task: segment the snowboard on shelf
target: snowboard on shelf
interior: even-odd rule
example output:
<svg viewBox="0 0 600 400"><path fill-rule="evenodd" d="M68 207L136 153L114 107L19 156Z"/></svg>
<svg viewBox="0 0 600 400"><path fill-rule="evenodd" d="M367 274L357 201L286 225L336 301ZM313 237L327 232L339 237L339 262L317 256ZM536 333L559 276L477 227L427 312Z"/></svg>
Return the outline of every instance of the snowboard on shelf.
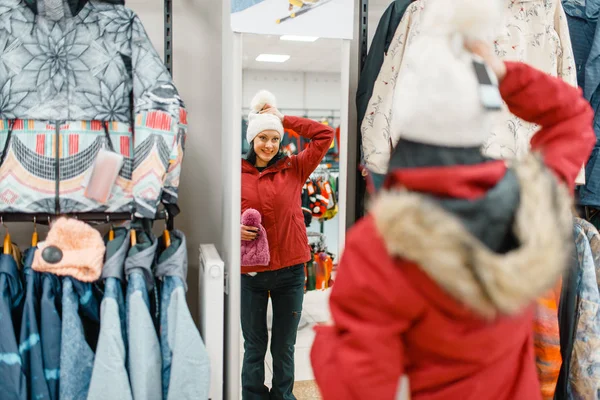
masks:
<svg viewBox="0 0 600 400"><path fill-rule="evenodd" d="M276 21L277 24L293 19L305 14L310 11L332 1L333 0L318 0L313 3L305 3L297 10L292 12L288 15L281 18Z"/></svg>

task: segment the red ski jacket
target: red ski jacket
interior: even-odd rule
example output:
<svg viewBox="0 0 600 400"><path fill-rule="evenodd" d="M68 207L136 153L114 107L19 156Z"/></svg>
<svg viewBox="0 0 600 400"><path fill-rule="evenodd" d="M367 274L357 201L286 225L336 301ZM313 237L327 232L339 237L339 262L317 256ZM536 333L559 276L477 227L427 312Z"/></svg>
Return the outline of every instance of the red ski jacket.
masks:
<svg viewBox="0 0 600 400"><path fill-rule="evenodd" d="M262 217L262 224L267 233L270 255L270 262L269 266L253 267L242 267L242 273L257 272L279 269L311 261L311 255L301 205L301 194L303 185L327 153L334 135L332 128L313 120L286 115L283 122L284 128L293 130L302 136L311 140L307 148L296 155L286 157L261 172L247 160L242 160L242 197L241 201L242 213L249 208L257 209Z"/></svg>
<svg viewBox="0 0 600 400"><path fill-rule="evenodd" d="M493 253L468 234L451 214L439 210L424 200L422 194L445 198L478 199L494 188L507 175L507 162L493 161L475 165L398 170L394 180L409 192L381 194L370 214L350 229L330 301L333 326L318 327L311 357L315 376L325 400L396 399L402 375L409 377L412 400L522 400L542 399L534 359L532 302L555 282L564 267L572 234L572 219L569 209L575 179L582 164L586 162L596 140L592 126L593 112L579 90L522 63L506 63L508 70L499 90L512 113L542 127L531 140L532 154L522 166L513 168L519 178L520 198L513 225L520 246L506 254ZM550 191L552 187L563 190L563 197ZM560 210L552 208L563 199ZM557 179L567 185L556 185Z"/></svg>

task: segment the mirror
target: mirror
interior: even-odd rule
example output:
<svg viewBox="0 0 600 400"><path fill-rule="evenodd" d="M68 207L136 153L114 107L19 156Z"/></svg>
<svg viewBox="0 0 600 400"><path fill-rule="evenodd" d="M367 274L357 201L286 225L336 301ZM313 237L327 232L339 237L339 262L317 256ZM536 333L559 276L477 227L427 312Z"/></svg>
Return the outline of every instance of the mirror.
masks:
<svg viewBox="0 0 600 400"><path fill-rule="evenodd" d="M242 399L267 398L297 399L319 398L310 363L310 351L315 334L312 327L329 321L328 295L335 280L335 271L344 238L345 182L343 166L348 97L345 57L346 41L338 39L241 34L242 57L241 130L241 248L241 305L240 366Z"/></svg>

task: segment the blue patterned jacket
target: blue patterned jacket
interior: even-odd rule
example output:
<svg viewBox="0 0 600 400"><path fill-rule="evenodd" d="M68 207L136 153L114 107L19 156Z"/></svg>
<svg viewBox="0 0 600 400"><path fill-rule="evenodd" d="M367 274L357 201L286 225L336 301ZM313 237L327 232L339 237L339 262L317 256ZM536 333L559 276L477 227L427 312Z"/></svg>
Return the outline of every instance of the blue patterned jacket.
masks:
<svg viewBox="0 0 600 400"><path fill-rule="evenodd" d="M99 294L92 284L80 282L70 277L63 277L62 282L62 328L60 358L60 399L79 400L87 400L88 393L91 380L100 323L99 312Z"/></svg>
<svg viewBox="0 0 600 400"><path fill-rule="evenodd" d="M16 335L21 319L21 313L24 295L22 282L16 262L11 255L0 254L0 397L4 400L27 400L27 387L21 359L19 352L18 340Z"/></svg>
<svg viewBox="0 0 600 400"><path fill-rule="evenodd" d="M123 283L125 282L124 265L130 242L129 230L122 228L116 228L114 239L110 241L105 237L106 251L106 257L102 272L102 278L105 282L104 295L101 306L101 322L100 331L90 387L87 400L99 400L108 399L131 400L133 397L127 369L127 340L125 306L123 290Z"/></svg>
<svg viewBox="0 0 600 400"><path fill-rule="evenodd" d="M40 303L42 291L42 275L31 268L36 248L33 248L26 251L24 255L24 264L23 268L26 282L25 302L20 327L19 351L22 361L23 368L26 378L29 398L39 400L51 400L50 392L44 369L44 364L40 329L41 323L41 314Z"/></svg>
<svg viewBox="0 0 600 400"><path fill-rule="evenodd" d="M171 245L162 251L157 260L156 276L161 282L160 327L160 340L162 356L162 387L164 400L191 399L205 400L209 397L210 371L210 359L204 343L193 320L186 301L186 284L188 265L186 239L183 233L179 231L172 231L171 236Z"/></svg>

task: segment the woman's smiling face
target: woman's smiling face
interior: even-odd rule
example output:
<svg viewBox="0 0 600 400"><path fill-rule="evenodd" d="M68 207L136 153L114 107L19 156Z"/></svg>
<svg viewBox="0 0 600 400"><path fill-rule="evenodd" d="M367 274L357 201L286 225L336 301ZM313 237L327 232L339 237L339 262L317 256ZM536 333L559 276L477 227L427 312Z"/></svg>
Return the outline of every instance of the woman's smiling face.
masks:
<svg viewBox="0 0 600 400"><path fill-rule="evenodd" d="M281 140L279 132L272 130L265 130L258 134L254 140L254 150L257 156L256 163L256 167L266 167L271 160L278 154L280 146L280 140Z"/></svg>

